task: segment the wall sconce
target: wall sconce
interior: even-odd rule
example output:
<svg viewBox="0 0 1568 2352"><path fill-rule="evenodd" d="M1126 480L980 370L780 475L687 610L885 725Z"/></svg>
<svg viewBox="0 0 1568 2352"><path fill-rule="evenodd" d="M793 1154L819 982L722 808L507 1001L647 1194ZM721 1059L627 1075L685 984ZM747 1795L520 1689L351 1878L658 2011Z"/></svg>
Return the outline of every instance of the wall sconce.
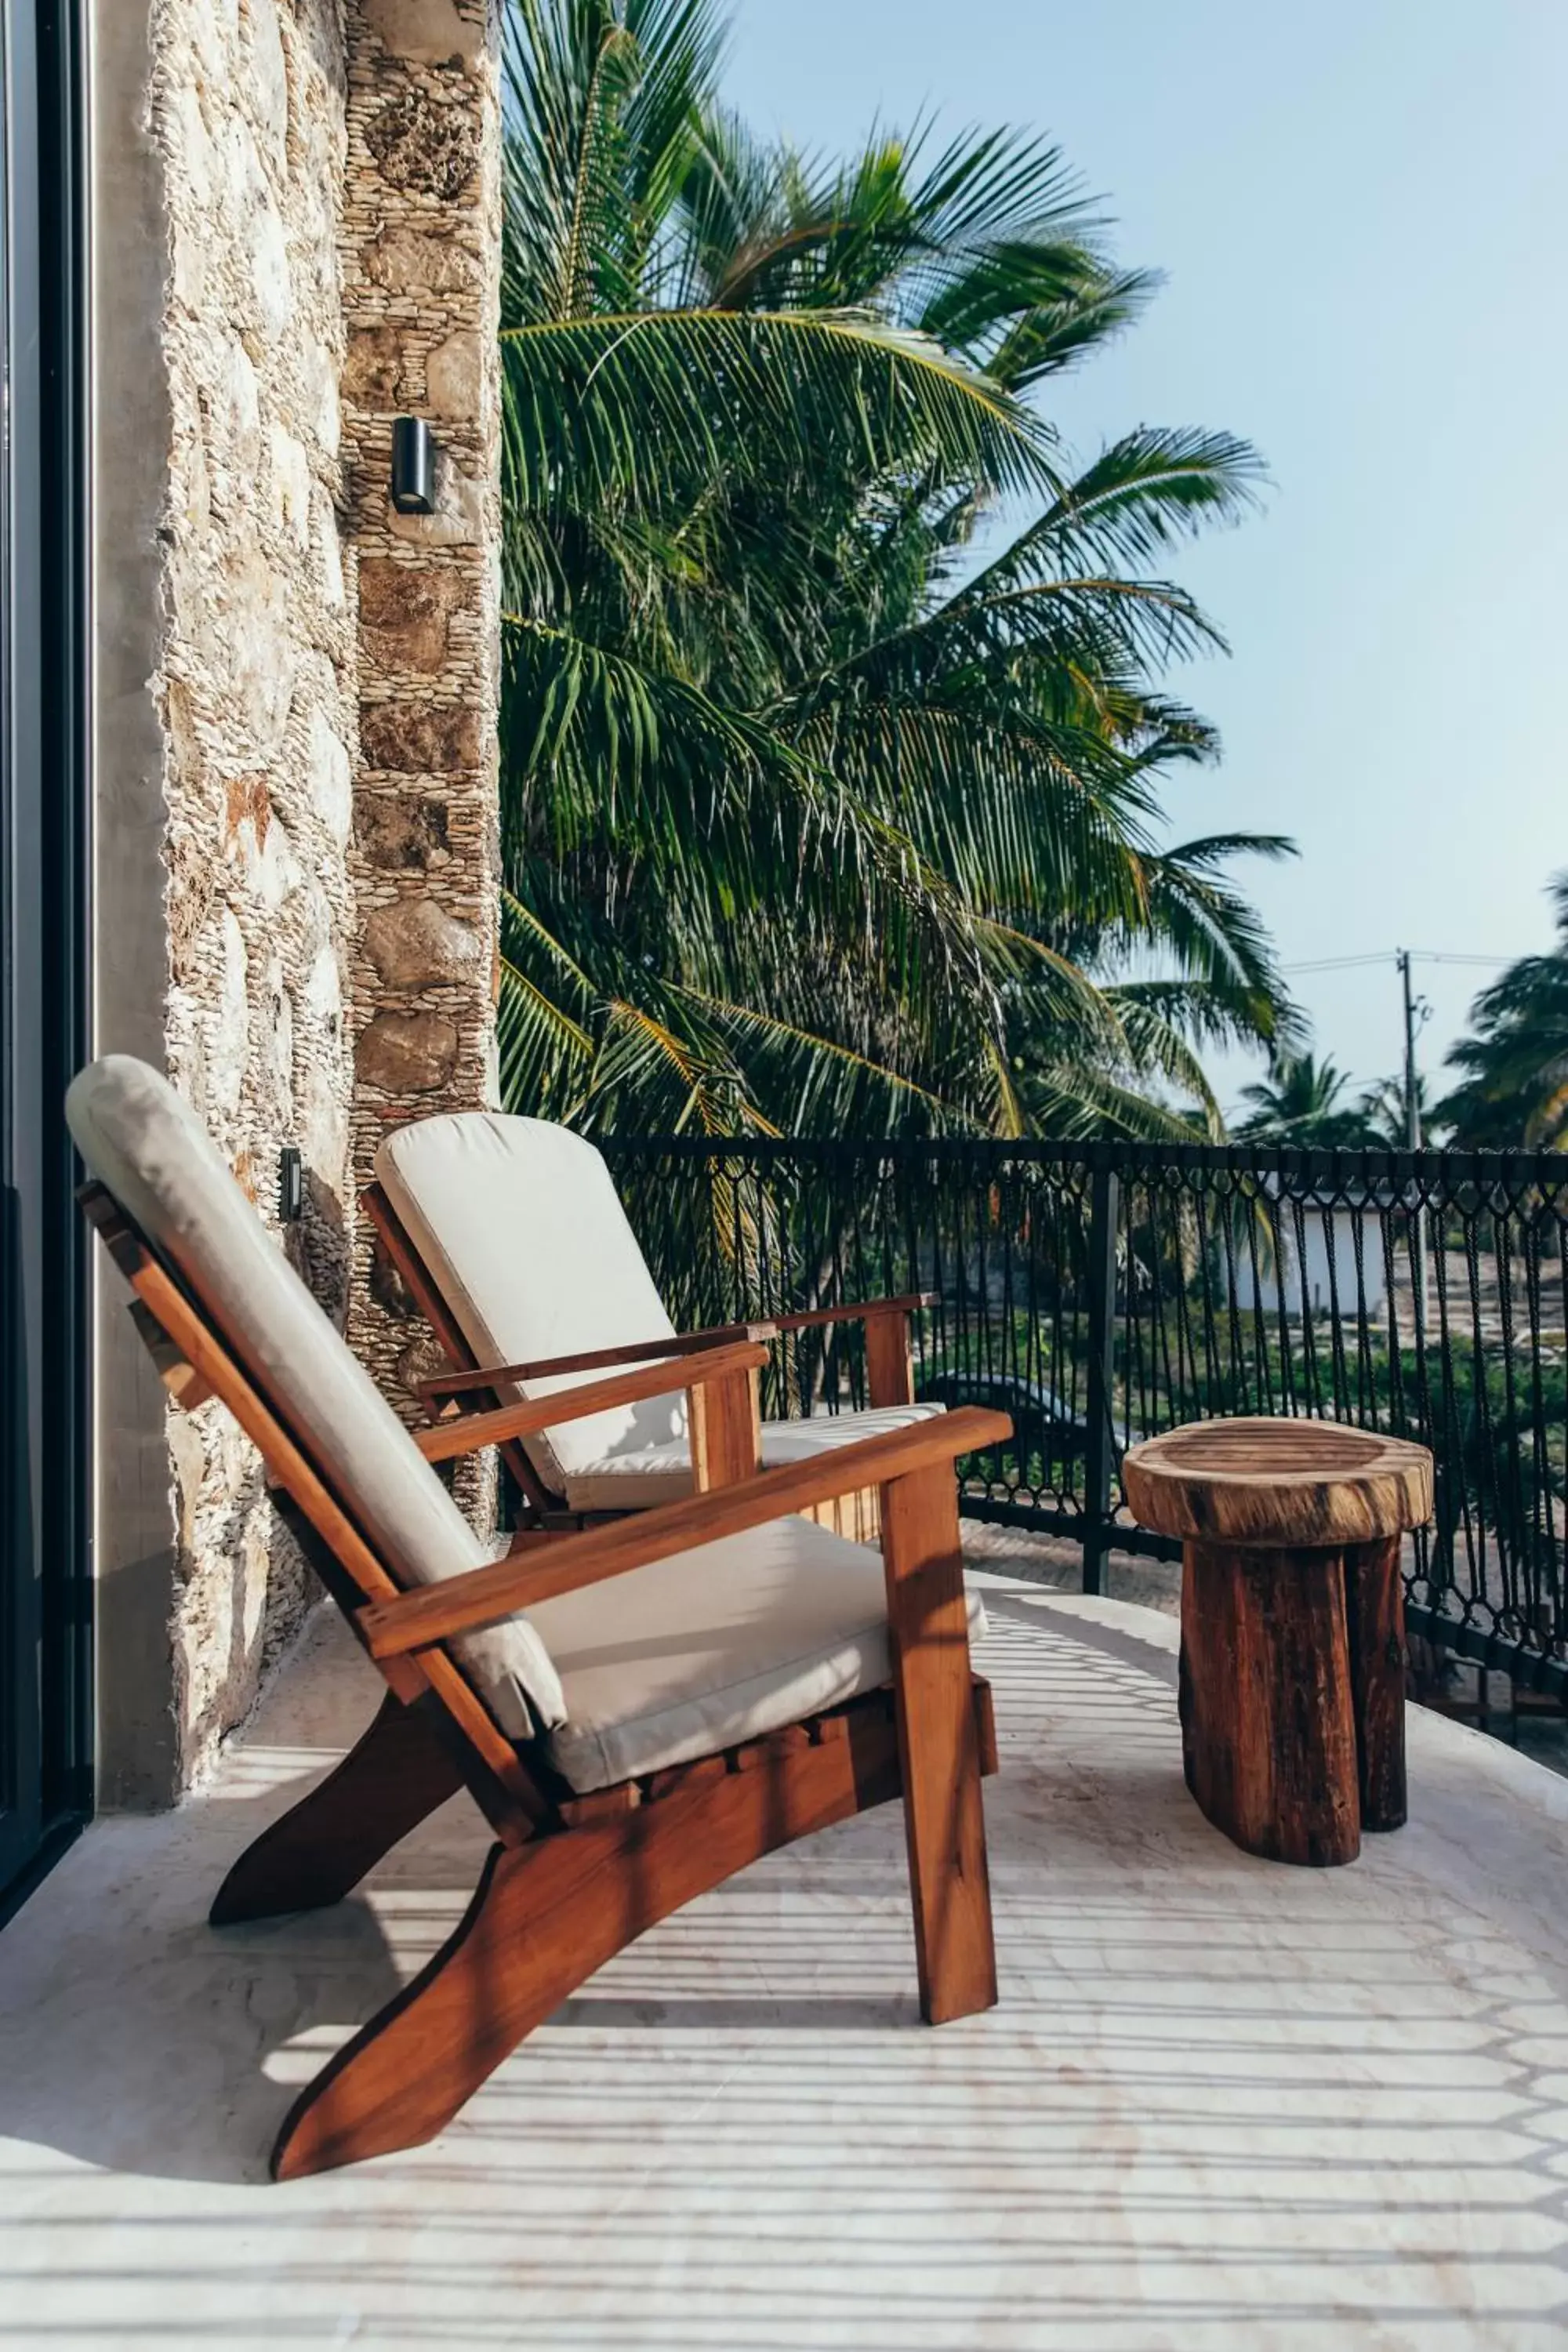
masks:
<svg viewBox="0 0 1568 2352"><path fill-rule="evenodd" d="M303 1180L302 1155L299 1147L285 1147L279 1151L279 1215L281 1223L300 1222L303 1213Z"/></svg>
<svg viewBox="0 0 1568 2352"><path fill-rule="evenodd" d="M393 507L401 514L429 514L435 511L435 446L427 425L423 419L401 415L394 420L392 452L391 493Z"/></svg>

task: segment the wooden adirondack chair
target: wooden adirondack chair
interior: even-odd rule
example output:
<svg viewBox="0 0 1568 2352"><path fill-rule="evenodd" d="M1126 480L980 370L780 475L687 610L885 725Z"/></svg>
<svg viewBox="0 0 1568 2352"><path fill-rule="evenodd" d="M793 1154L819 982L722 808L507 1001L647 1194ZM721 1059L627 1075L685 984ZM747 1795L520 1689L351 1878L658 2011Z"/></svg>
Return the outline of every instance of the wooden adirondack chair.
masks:
<svg viewBox="0 0 1568 2352"><path fill-rule="evenodd" d="M73 1082L67 1116L92 1173L83 1203L133 1292L132 1310L175 1402L186 1410L220 1398L263 1454L288 1521L388 1685L381 1712L339 1767L258 1838L230 1871L211 1911L217 1926L335 1903L433 1809L466 1787L496 1834L466 1916L435 1958L325 2065L286 2116L272 2158L275 2177L291 2178L432 2138L514 2046L605 1960L653 1924L766 1852L897 1796L904 1805L921 2014L933 2024L986 2008L997 1998L979 1777L996 1767L987 1687L971 1673L952 1461L1008 1433L1005 1417L969 1408L758 1475L755 1447L756 1343L736 1342L579 1387L567 1402L520 1402L409 1436L288 1265L186 1106L143 1064L111 1056ZM709 1437L706 1493L575 1536L539 1539L489 1559L430 1464L541 1426L544 1417L616 1410L658 1393L673 1377L689 1383ZM882 1559L794 1514L836 1491L871 1483L884 1493Z"/></svg>
<svg viewBox="0 0 1568 2352"><path fill-rule="evenodd" d="M943 1406L914 1400L910 1316L930 1299L919 1293L677 1335L600 1154L589 1140L551 1122L475 1111L418 1120L386 1138L377 1153L377 1180L361 1197L387 1253L445 1352L452 1370L421 1384L429 1411L468 1410L563 1392L596 1370L713 1346L852 1323L862 1324L868 1408L762 1423L763 1464L776 1467L940 1414ZM693 1491L693 1440L677 1391L610 1414L555 1416L527 1437L508 1441L504 1458L535 1519L545 1526L659 1505ZM873 1489L837 1496L814 1507L821 1521L863 1543L878 1540L878 1495Z"/></svg>

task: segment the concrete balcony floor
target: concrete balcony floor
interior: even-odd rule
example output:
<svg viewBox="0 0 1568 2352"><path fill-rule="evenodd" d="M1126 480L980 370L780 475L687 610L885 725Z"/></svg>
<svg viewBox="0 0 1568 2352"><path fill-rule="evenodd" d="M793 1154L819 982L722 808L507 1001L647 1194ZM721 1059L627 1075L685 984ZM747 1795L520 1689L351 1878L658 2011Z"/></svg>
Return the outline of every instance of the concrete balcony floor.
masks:
<svg viewBox="0 0 1568 2352"><path fill-rule="evenodd" d="M216 1935L203 1915L227 1861L369 1715L377 1685L336 1624L321 1619L214 1785L171 1817L107 1822L88 1832L0 1941L0 2340L12 2347L648 2347L925 2352L925 2347L1561 2347L1568 2310L1568 1783L1462 1727L1411 1717L1412 1824L1340 1872L1291 1871L1244 1858L1200 1819L1180 1779L1169 1617L985 1578L1005 1769L986 1790L1003 1992L998 2011L933 2033L918 2023L899 1814L891 1807L759 1865L624 1954L520 2050L434 2147L281 2189L264 2181L265 2152L291 2088L436 1946L464 1903L486 1837L459 1799L336 1912Z"/></svg>

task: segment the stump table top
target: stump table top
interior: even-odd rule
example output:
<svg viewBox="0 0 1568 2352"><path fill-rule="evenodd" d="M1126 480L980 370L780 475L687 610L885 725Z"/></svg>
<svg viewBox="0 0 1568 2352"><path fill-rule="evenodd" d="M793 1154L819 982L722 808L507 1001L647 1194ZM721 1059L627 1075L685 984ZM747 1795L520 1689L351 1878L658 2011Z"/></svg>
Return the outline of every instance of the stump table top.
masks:
<svg viewBox="0 0 1568 2352"><path fill-rule="evenodd" d="M1128 1504L1140 1524L1171 1536L1241 1548L1344 1548L1379 1539L1422 1525L1432 1516L1432 1454L1419 1444L1331 1423L1302 1419L1245 1417L1192 1424L1129 1449L1121 1468Z"/></svg>

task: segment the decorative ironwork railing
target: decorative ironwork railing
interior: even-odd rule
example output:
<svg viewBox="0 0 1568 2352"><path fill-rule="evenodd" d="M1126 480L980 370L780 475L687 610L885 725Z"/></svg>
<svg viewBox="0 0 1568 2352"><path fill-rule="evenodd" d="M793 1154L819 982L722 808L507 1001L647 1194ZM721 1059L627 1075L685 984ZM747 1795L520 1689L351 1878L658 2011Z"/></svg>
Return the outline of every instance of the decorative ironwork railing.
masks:
<svg viewBox="0 0 1568 2352"><path fill-rule="evenodd" d="M946 1402L994 1402L1014 1415L1013 1444L961 1465L965 1513L1078 1538L1086 1590L1100 1590L1110 1547L1168 1557L1173 1547L1127 1521L1117 1475L1121 1451L1140 1435L1212 1415L1265 1412L1330 1418L1420 1439L1436 1457L1436 1519L1409 1548L1405 1580L1411 1626L1447 1648L1539 1687L1568 1692L1568 1601L1563 1591L1568 1421L1568 1160L1552 1155L1314 1151L1234 1147L931 1141L900 1143L611 1139L604 1147L657 1278L681 1328L916 1289L934 1298L916 1319L917 1392ZM773 1343L769 1410L828 1410L864 1400L864 1366L857 1328L838 1325Z"/></svg>

